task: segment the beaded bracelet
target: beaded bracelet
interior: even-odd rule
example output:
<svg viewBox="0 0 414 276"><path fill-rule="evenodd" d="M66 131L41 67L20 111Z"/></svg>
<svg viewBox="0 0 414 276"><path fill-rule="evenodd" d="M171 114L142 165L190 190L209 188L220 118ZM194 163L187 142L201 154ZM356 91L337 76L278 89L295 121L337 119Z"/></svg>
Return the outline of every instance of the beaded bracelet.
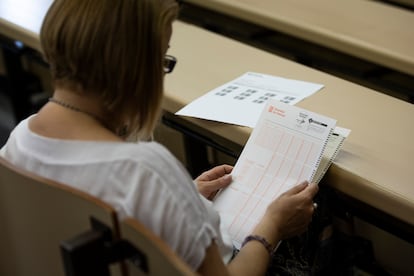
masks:
<svg viewBox="0 0 414 276"><path fill-rule="evenodd" d="M260 242L265 248L268 251L269 255L272 255L274 250L272 246L264 237L257 235L248 235L243 242L241 247L242 247L247 243L250 241L254 240Z"/></svg>

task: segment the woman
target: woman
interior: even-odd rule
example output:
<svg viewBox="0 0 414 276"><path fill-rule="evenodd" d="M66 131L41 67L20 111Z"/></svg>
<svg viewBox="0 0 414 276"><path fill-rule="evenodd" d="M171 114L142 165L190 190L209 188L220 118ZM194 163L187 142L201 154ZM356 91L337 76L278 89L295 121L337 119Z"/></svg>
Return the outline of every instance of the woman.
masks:
<svg viewBox="0 0 414 276"><path fill-rule="evenodd" d="M317 186L305 182L287 192L269 206L264 216L237 255L232 259L232 244L223 238L219 225L219 216L207 200L218 190L230 184L232 167L227 165L219 166L203 174L195 180L196 185L182 166L164 147L155 142L146 142L151 136L160 114L164 75L171 71L175 62L172 57L165 57L172 32L172 23L178 13L178 4L172 0L55 0L43 21L40 37L44 56L49 64L54 84L53 97L38 113L29 117L18 125L1 151L2 156L25 169L88 192L113 205L121 218L128 216L136 217L168 243L193 269L204 275L263 275L266 271L272 249L282 240L300 233L306 229L314 211L312 200L317 191ZM128 142L132 136L138 138L138 143Z"/></svg>

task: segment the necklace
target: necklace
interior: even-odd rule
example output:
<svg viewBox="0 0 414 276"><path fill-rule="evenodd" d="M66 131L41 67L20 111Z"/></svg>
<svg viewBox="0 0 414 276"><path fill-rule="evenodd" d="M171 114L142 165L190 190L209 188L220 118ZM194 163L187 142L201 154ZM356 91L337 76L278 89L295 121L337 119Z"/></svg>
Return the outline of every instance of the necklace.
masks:
<svg viewBox="0 0 414 276"><path fill-rule="evenodd" d="M94 119L101 124L106 128L109 129L103 121L103 120L94 114L90 112L83 110L77 107L64 102L56 99L52 97L51 97L48 99L50 103L51 102L55 103L65 108L78 112L82 113L89 116ZM125 125L122 127L117 131L114 133L120 137L125 137L128 131L128 127Z"/></svg>
<svg viewBox="0 0 414 276"><path fill-rule="evenodd" d="M81 109L77 107L64 102L56 99L52 97L51 97L48 99L50 103L51 102L55 103L65 108L81 113L85 114L91 117L100 123L102 123L102 121L99 117L92 113Z"/></svg>

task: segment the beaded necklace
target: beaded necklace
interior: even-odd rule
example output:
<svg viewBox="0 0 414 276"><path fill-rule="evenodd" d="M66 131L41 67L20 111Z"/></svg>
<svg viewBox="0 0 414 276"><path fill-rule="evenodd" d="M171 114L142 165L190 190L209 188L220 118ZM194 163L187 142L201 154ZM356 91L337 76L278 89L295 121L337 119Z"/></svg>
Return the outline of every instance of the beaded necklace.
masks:
<svg viewBox="0 0 414 276"><path fill-rule="evenodd" d="M65 108L78 112L82 113L89 116L97 121L101 124L106 127L106 125L101 118L92 113L81 109L77 107L64 102L56 99L52 97L51 97L48 99L50 103L51 102L55 103ZM120 128L116 133L119 137L125 137L128 130L128 126L124 126Z"/></svg>
<svg viewBox="0 0 414 276"><path fill-rule="evenodd" d="M52 97L51 97L48 99L50 103L51 102L55 103L61 106L74 111L85 114L91 117L97 121L101 123L102 123L102 121L99 117L92 113L81 109L77 107L64 102L56 99Z"/></svg>

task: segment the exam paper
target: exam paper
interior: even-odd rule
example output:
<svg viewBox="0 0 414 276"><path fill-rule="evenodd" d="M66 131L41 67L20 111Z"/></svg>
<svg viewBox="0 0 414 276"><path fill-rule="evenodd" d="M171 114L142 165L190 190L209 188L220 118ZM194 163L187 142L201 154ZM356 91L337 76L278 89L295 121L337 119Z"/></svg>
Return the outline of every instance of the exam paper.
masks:
<svg viewBox="0 0 414 276"><path fill-rule="evenodd" d="M284 192L303 180L311 181L317 169L329 137L336 123L334 119L294 106L275 100L270 100L264 108L257 125L254 129L232 172L233 180L232 184L218 194L213 203L220 215L224 226L232 238L235 246L239 248L243 240L252 230L262 217L269 203L278 197Z"/></svg>
<svg viewBox="0 0 414 276"><path fill-rule="evenodd" d="M263 108L269 99L273 99L288 104L293 105L321 89L324 85L296 80L289 79L263 74L251 72L247 72L241 76L211 91L195 100L177 112L176 115L188 116L239 125L243 126L254 127L258 119Z"/></svg>

